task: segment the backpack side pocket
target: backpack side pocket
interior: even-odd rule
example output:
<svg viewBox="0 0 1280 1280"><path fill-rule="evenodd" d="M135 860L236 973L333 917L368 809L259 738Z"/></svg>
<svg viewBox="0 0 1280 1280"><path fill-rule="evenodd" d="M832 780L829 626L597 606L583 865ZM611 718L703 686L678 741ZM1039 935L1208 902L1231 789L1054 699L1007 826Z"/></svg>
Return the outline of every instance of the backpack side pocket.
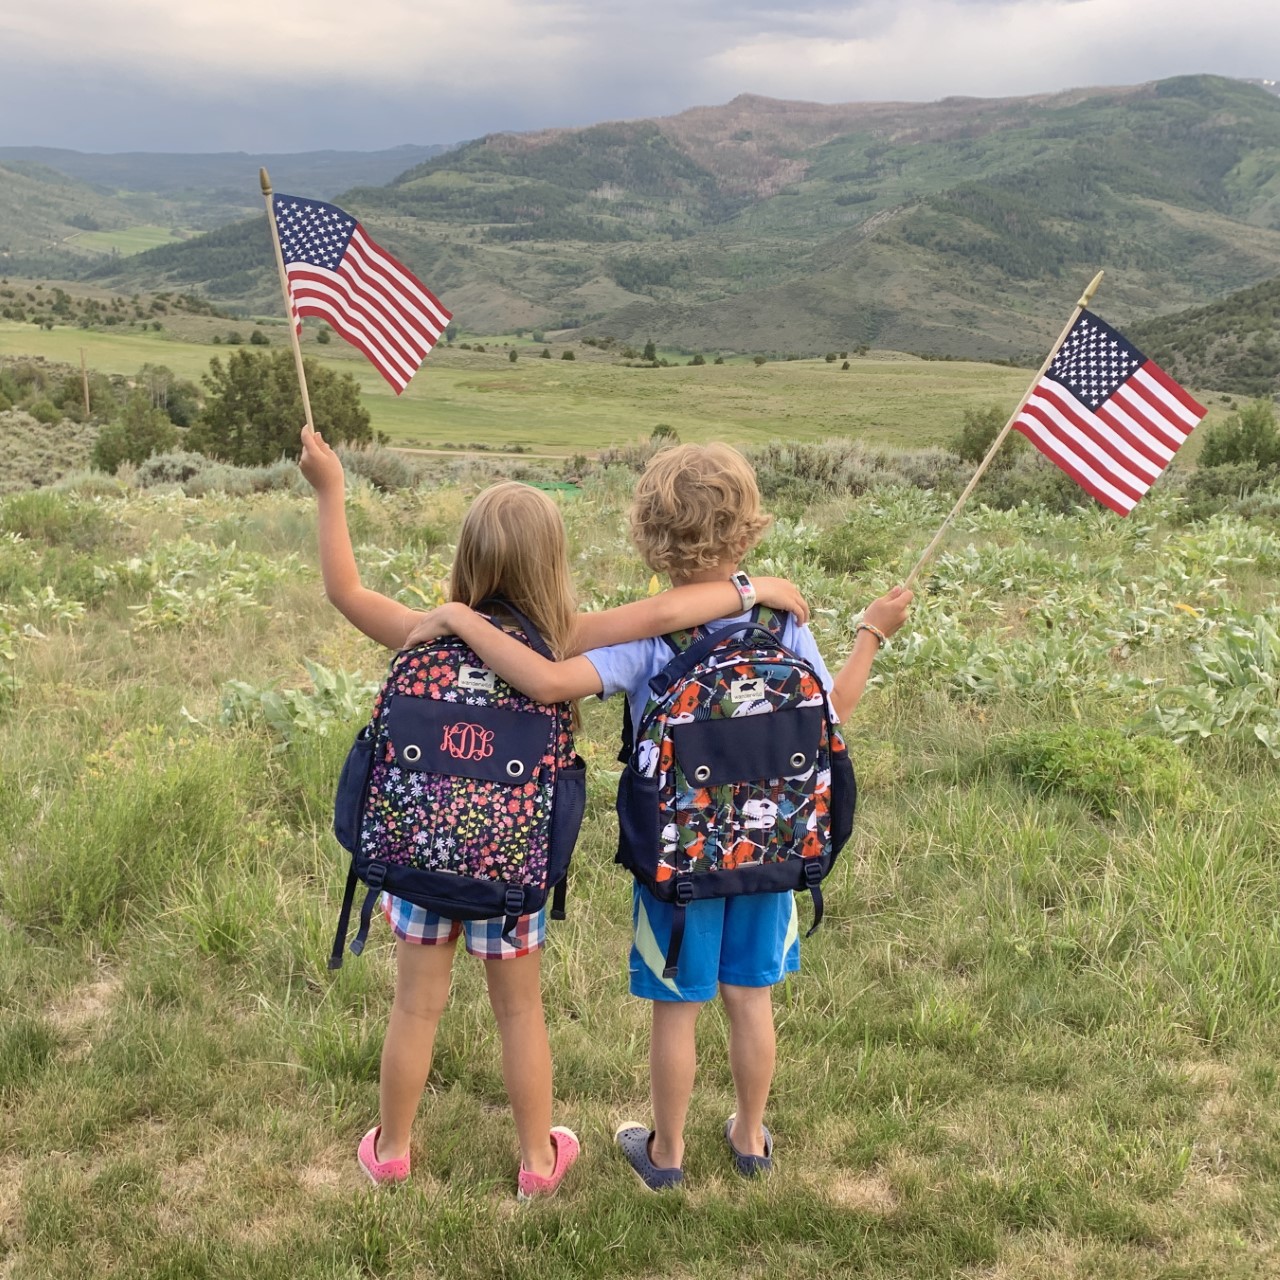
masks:
<svg viewBox="0 0 1280 1280"><path fill-rule="evenodd" d="M556 778L551 824L547 884L554 885L562 879L569 865L585 813L586 795L586 762L575 755L572 764L559 767Z"/></svg>
<svg viewBox="0 0 1280 1280"><path fill-rule="evenodd" d="M857 791L854 771L850 755L846 749L831 753L830 853L832 861L847 842L853 831Z"/></svg>
<svg viewBox="0 0 1280 1280"><path fill-rule="evenodd" d="M343 764L336 792L333 827L335 837L343 848L354 854L358 852L363 812L374 755L374 736L371 724L367 725L358 734Z"/></svg>
<svg viewBox="0 0 1280 1280"><path fill-rule="evenodd" d="M616 861L652 887L657 882L660 848L658 779L644 776L629 763L624 767L619 783L617 802L619 837Z"/></svg>

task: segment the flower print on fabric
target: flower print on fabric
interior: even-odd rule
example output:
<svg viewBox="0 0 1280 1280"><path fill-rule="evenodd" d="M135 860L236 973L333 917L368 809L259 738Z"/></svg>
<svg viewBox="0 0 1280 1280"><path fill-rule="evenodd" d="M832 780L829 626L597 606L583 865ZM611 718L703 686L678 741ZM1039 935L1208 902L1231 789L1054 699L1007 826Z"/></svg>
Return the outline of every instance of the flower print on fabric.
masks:
<svg viewBox="0 0 1280 1280"><path fill-rule="evenodd" d="M398 654L375 703L373 719L377 741L361 833L361 854L381 862L517 885L543 884L547 871L550 820L556 771L575 760L569 713L565 708L536 703L494 676L490 688L463 686L457 673L466 668L483 668L482 661L459 640L450 637ZM528 776L509 782L418 771L398 764L386 725L389 700L400 696L481 707L493 707L541 716L546 722L546 750ZM486 741L482 734L455 741L453 755L481 756Z"/></svg>

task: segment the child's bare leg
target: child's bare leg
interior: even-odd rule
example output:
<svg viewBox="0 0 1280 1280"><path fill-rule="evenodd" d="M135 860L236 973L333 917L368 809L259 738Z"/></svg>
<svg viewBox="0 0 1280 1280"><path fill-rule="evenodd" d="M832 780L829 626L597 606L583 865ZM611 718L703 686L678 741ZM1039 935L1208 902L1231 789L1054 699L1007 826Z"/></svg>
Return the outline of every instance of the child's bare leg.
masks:
<svg viewBox="0 0 1280 1280"><path fill-rule="evenodd" d="M400 1159L409 1152L412 1123L430 1070L436 1029L448 999L455 943L426 945L398 940L395 996L382 1051L380 1074L380 1130L374 1156L379 1161Z"/></svg>
<svg viewBox="0 0 1280 1280"><path fill-rule="evenodd" d="M555 1154L550 1135L552 1120L552 1065L542 1002L540 978L540 949L521 957L485 960L485 972L490 1001L501 1037L503 1077L517 1130L523 1169L547 1178L555 1169Z"/></svg>
<svg viewBox="0 0 1280 1280"><path fill-rule="evenodd" d="M734 1147L743 1154L764 1155L763 1117L775 1066L776 1043L770 986L746 987L721 984L720 990L730 1024L729 1058L735 1089L737 1106L731 1136Z"/></svg>
<svg viewBox="0 0 1280 1280"><path fill-rule="evenodd" d="M654 1001L650 1049L651 1098L654 1120L654 1133L649 1156L657 1168L677 1168L681 1166L684 1152L683 1133L696 1073L696 1022L703 1004L698 1002Z"/></svg>

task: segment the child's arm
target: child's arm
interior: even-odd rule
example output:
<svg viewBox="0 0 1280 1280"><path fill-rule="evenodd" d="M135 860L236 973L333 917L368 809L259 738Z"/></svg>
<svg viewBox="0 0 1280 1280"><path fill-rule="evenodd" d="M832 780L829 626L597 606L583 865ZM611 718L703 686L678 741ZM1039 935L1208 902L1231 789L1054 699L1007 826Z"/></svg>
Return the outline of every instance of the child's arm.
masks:
<svg viewBox="0 0 1280 1280"><path fill-rule="evenodd" d="M604 611L580 614L576 617L572 651L576 654L633 640L663 635L742 612L741 596L727 577L724 581L690 584L672 588L647 598ZM763 577L752 579L758 603L772 609L793 614L800 625L808 621L809 611L807 603L797 588L786 579Z"/></svg>
<svg viewBox="0 0 1280 1280"><path fill-rule="evenodd" d="M340 459L318 433L303 427L300 470L317 493L319 549L326 596L347 619L367 636L393 650L402 647L411 628L424 615L388 597L362 586L352 548L346 520L344 477Z"/></svg>
<svg viewBox="0 0 1280 1280"><path fill-rule="evenodd" d="M838 718L843 721L851 714L864 692L874 658L880 647L880 642L871 630L858 630L852 651L834 680L830 695L832 706ZM894 587L891 591L871 603L863 614L863 622L879 630L888 639L904 624L914 593L902 587Z"/></svg>
<svg viewBox="0 0 1280 1280"><path fill-rule="evenodd" d="M595 667L587 658L579 656L557 661L545 658L464 604L452 601L419 617L411 638L416 644L446 635L457 635L477 654L486 665L508 683L539 702L551 703L571 700L602 692L602 681Z"/></svg>

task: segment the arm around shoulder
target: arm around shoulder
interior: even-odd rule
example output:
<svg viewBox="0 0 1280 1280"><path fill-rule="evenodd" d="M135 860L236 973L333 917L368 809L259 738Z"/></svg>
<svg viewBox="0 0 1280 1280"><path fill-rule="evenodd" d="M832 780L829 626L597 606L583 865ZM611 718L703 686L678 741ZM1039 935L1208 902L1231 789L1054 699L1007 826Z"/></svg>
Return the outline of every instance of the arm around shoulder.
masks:
<svg viewBox="0 0 1280 1280"><path fill-rule="evenodd" d="M568 701L601 692L602 682L592 663L584 657L574 657L561 661L548 660L464 604L452 602L419 617L406 642L412 644L451 634L459 637L495 672L509 684L540 702L549 703Z"/></svg>

